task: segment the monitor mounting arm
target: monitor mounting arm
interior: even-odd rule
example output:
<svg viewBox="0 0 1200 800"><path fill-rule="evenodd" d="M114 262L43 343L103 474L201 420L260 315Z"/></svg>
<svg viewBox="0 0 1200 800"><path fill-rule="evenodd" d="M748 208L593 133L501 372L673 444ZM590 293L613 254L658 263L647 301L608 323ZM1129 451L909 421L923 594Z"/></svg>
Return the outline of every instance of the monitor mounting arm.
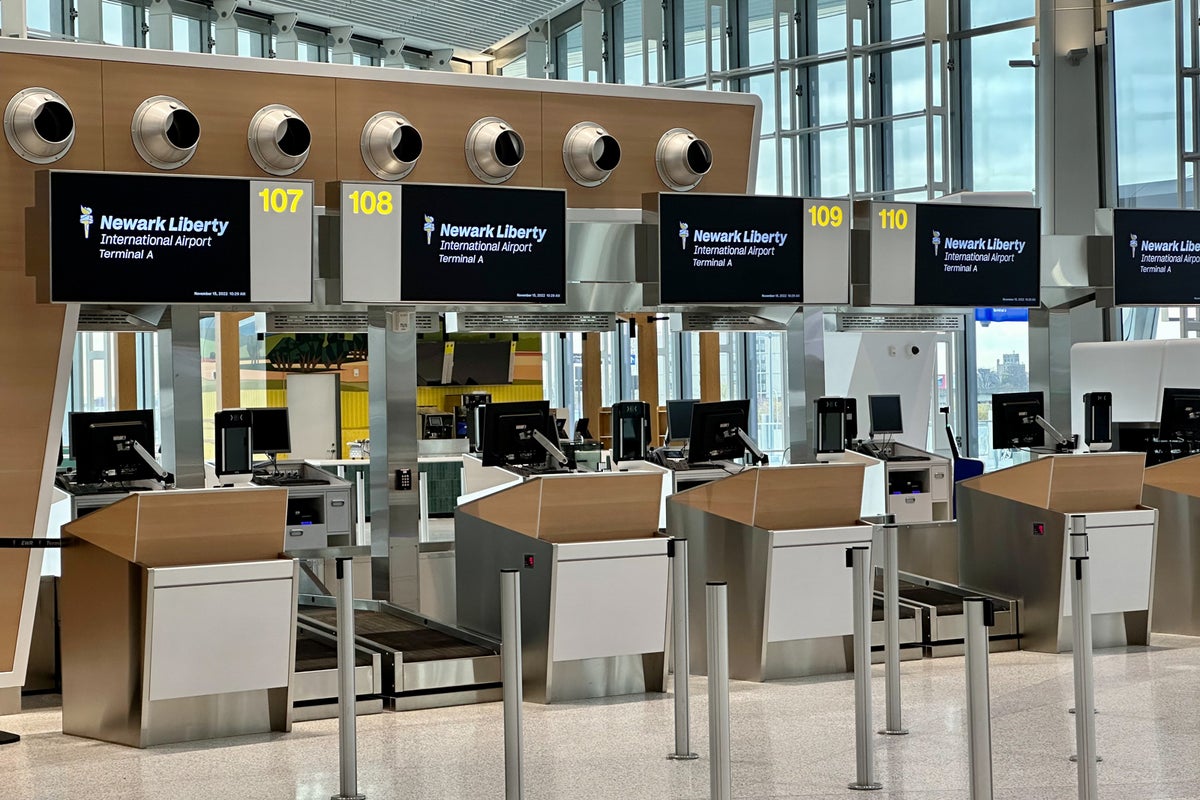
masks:
<svg viewBox="0 0 1200 800"><path fill-rule="evenodd" d="M565 467L569 464L569 460L559 447L554 443L540 431L534 430L532 436L546 451L557 463L561 467Z"/></svg>
<svg viewBox="0 0 1200 800"><path fill-rule="evenodd" d="M1051 436L1055 443L1056 450L1061 453L1066 453L1074 451L1078 446L1077 436L1067 437L1061 433L1056 429L1045 419L1041 415L1037 415L1035 419L1038 425Z"/></svg>
<svg viewBox="0 0 1200 800"><path fill-rule="evenodd" d="M142 445L137 440L131 440L127 448L132 450L148 465L154 470L160 481L166 485L174 484L175 479L173 474L164 469Z"/></svg>
<svg viewBox="0 0 1200 800"><path fill-rule="evenodd" d="M769 463L769 457L759 448L754 440L749 435L746 431L739 427L736 433L751 454L751 459L754 464L766 467Z"/></svg>

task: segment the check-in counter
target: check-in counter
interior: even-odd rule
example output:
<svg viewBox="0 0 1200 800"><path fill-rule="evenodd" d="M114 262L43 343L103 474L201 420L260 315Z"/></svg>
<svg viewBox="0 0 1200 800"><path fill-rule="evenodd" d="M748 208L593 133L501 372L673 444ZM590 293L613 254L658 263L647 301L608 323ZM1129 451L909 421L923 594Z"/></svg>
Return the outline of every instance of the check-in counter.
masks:
<svg viewBox="0 0 1200 800"><path fill-rule="evenodd" d="M520 568L524 686L526 700L543 703L663 690L669 578L668 539L658 531L662 483L659 473L615 473L549 475L534 478L458 507L456 514L456 569L458 626L500 639L500 570Z"/></svg>
<svg viewBox="0 0 1200 800"><path fill-rule="evenodd" d="M1072 650L1070 563L1070 516L1084 515L1088 541L1091 578L1094 646L1098 648L1148 643L1157 521L1157 511L1142 504L1144 454L1132 453L1056 455L972 478L957 484L960 535L959 578L963 588L1020 600L1021 649L1055 653Z"/></svg>
<svg viewBox="0 0 1200 800"><path fill-rule="evenodd" d="M284 489L256 488L135 493L64 526L60 593L63 732L138 747L270 731L291 729L291 685L295 656L297 562L279 556L288 493Z"/></svg>
<svg viewBox="0 0 1200 800"><path fill-rule="evenodd" d="M706 634L705 583L724 580L728 585L730 676L736 679L758 681L847 671L852 665L853 599L851 570L846 567L846 548L872 545L873 526L860 520L865 465L853 463L833 463L744 469L741 473L670 496L667 505L668 533L688 540L691 668L695 674L706 674Z"/></svg>
<svg viewBox="0 0 1200 800"><path fill-rule="evenodd" d="M1153 589L1153 612L1150 628L1155 632L1200 636L1200 456L1193 456L1147 468L1144 476L1143 503L1158 510L1158 528Z"/></svg>

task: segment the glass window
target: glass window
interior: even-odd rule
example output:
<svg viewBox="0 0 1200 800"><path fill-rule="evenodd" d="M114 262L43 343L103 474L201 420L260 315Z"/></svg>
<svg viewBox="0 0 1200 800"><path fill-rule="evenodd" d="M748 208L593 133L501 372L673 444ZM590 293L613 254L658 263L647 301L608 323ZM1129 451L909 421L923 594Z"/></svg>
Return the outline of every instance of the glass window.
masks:
<svg viewBox="0 0 1200 800"><path fill-rule="evenodd" d="M135 31L138 26L136 19L140 19L140 15L135 16L135 7L131 4L124 3L113 0L103 0L101 9L102 17L102 38L104 43L119 46L135 46Z"/></svg>
<svg viewBox="0 0 1200 800"><path fill-rule="evenodd" d="M523 54L517 58L510 61L498 70L500 75L510 77L527 77L526 56L527 55Z"/></svg>
<svg viewBox="0 0 1200 800"><path fill-rule="evenodd" d="M982 323L977 321L975 325L977 382L978 393L977 424L979 455L988 471L1027 461L1029 457L1028 451L1010 450L993 451L992 446L992 394L1029 391L1028 361L1029 355L1028 322L1013 321Z"/></svg>
<svg viewBox="0 0 1200 800"><path fill-rule="evenodd" d="M1175 3L1158 3L1150 5L1120 9L1113 12L1111 18L1113 81L1115 91L1117 202L1122 207L1178 207L1178 146L1176 134L1176 83L1180 77L1171 34L1175 31ZM1163 46L1147 46L1152 42L1160 42Z"/></svg>
<svg viewBox="0 0 1200 800"><path fill-rule="evenodd" d="M747 50L742 66L752 66L771 63L775 57L774 43L775 35L774 0L747 0ZM781 48L786 49L786 29L781 34ZM786 51L780 57L787 57Z"/></svg>
<svg viewBox="0 0 1200 800"><path fill-rule="evenodd" d="M961 0L961 11L962 25L964 29L980 27L1033 17L1036 12L1036 0Z"/></svg>
<svg viewBox="0 0 1200 800"><path fill-rule="evenodd" d="M46 33L61 33L63 29L62 20L62 4L57 0L26 0L26 23L28 30Z"/></svg>
<svg viewBox="0 0 1200 800"><path fill-rule="evenodd" d="M814 115L813 124L822 125L842 124L846 122L848 105L847 66L845 60L820 65L809 72L811 77L815 71L815 82L810 76L810 93L813 97L810 112Z"/></svg>
<svg viewBox="0 0 1200 800"><path fill-rule="evenodd" d="M812 44L812 50L816 53L827 53L845 50L847 45L846 32L847 19L846 8L846 0L807 0L810 18L815 16L816 26L810 26L810 36L816 37Z"/></svg>
<svg viewBox="0 0 1200 800"><path fill-rule="evenodd" d="M264 57L265 53L264 42L265 37L261 32L244 28L239 28L237 32L237 39L238 55L245 57Z"/></svg>
<svg viewBox="0 0 1200 800"><path fill-rule="evenodd" d="M925 34L925 0L881 0L881 40L890 41Z"/></svg>
<svg viewBox="0 0 1200 800"><path fill-rule="evenodd" d="M621 51L620 57L623 69L620 82L632 85L641 85L645 83L643 56L644 49L642 16L643 12L643 0L623 0L614 10L614 14L620 15L621 34L622 38L620 43Z"/></svg>
<svg viewBox="0 0 1200 800"><path fill-rule="evenodd" d="M687 78L705 76L707 67L706 39L711 36L714 51L713 56L715 63L723 34L720 29L720 5L714 6L712 13L712 31L706 31L706 0L675 0L682 8L682 30L676 30L674 46L679 49L682 44L682 74L677 67L675 78Z"/></svg>
<svg viewBox="0 0 1200 800"><path fill-rule="evenodd" d="M583 55L583 31L581 25L576 25L565 32L555 37L555 65L556 69L554 77L559 79L580 81L584 80Z"/></svg>
<svg viewBox="0 0 1200 800"><path fill-rule="evenodd" d="M751 404L750 434L756 441L761 449L769 455L773 464L783 463L784 452L789 446L787 422L786 338L783 332L756 332L746 334L746 353L751 362L747 366L747 376L750 384L748 394Z"/></svg>
<svg viewBox="0 0 1200 800"><path fill-rule="evenodd" d="M824 197L837 197L850 195L850 173L848 157L849 147L847 128L841 128L821 132L818 136L818 145L814 170L817 176L815 183L816 195Z"/></svg>
<svg viewBox="0 0 1200 800"><path fill-rule="evenodd" d="M325 48L317 43L298 41L297 60L311 62L325 62Z"/></svg>
<svg viewBox="0 0 1200 800"><path fill-rule="evenodd" d="M882 126L888 158L888 171L886 189L917 189L926 186L928 182L926 129L928 120L923 116L883 124Z"/></svg>
<svg viewBox="0 0 1200 800"><path fill-rule="evenodd" d="M967 186L976 191L1032 191L1036 183L1036 70L1009 67L1009 59L1029 59L1036 29L1029 27L968 38L962 41L962 59L964 66L963 101L966 108L964 138L964 179Z"/></svg>
<svg viewBox="0 0 1200 800"><path fill-rule="evenodd" d="M887 77L881 89L884 114L904 114L923 110L927 107L926 96L925 47L913 47L886 53L881 57L882 72Z"/></svg>
<svg viewBox="0 0 1200 800"><path fill-rule="evenodd" d="M172 15L172 50L179 52L207 52L207 42L202 42L202 23L200 19L179 15Z"/></svg>

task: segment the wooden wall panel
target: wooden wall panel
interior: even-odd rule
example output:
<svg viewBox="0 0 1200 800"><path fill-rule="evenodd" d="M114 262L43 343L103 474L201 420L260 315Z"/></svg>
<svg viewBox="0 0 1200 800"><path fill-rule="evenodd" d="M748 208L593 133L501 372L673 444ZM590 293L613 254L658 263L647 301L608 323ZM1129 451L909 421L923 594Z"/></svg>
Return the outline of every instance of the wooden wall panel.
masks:
<svg viewBox="0 0 1200 800"><path fill-rule="evenodd" d="M541 121L542 113L540 93L460 87L455 88L379 81L339 79L337 83L338 167L342 180L378 180L364 165L360 149L362 127L371 116L382 111L395 111L405 116L422 133L423 153L414 170L405 180L409 182L483 185L470 171L465 160L466 135L474 121L487 116L498 116L511 125L525 139L526 157L506 186L543 186Z"/></svg>
<svg viewBox="0 0 1200 800"><path fill-rule="evenodd" d="M34 86L49 88L61 95L73 112L76 123L75 141L67 156L54 164L53 168L89 170L104 169L102 131L102 112L100 62L71 59L49 59L24 55L0 54L0 110L20 90ZM14 153L5 140L0 142L0 270L25 270L25 209L34 203L34 175L37 170L48 168L26 162ZM0 299L0 315L14 298L6 296Z"/></svg>
<svg viewBox="0 0 1200 800"><path fill-rule="evenodd" d="M105 169L120 171L159 172L145 163L133 148L130 128L134 111L146 98L161 94L174 96L185 103L200 120L201 137L197 152L187 165L171 172L214 175L268 176L252 160L247 141L248 124L255 113L266 104L280 103L294 108L307 123L312 134L310 157L302 169L288 177L322 182L336 180L335 83L332 78L219 70L198 70L181 67L113 62L103 62Z"/></svg>
<svg viewBox="0 0 1200 800"><path fill-rule="evenodd" d="M696 191L718 193L745 193L750 161L750 146L758 134L753 128L754 110L752 106L730 106L726 104L547 93L543 96L545 149L542 156L547 185L568 186L568 206L579 208L640 208L642 193L668 191L657 174L655 162L656 145L664 132L675 127L685 127L708 142L713 152L713 167ZM606 182L597 187L581 187L567 175L562 156L562 144L570 128L582 121L594 121L606 128L621 144L621 163Z"/></svg>
<svg viewBox="0 0 1200 800"><path fill-rule="evenodd" d="M716 332L703 332L699 334L701 402L715 402L721 400L720 351L720 334Z"/></svg>

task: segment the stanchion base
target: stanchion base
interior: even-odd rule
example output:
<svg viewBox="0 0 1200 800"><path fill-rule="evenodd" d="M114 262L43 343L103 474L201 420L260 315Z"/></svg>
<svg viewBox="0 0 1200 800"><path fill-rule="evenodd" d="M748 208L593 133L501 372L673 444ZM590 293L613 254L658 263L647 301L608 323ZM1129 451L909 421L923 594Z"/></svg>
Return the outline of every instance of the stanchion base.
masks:
<svg viewBox="0 0 1200 800"><path fill-rule="evenodd" d="M893 736L897 736L908 735L909 731L906 729L894 730L882 729L878 731L879 735Z"/></svg>
<svg viewBox="0 0 1200 800"><path fill-rule="evenodd" d="M1072 763L1078 763L1078 758L1077 754L1070 755L1068 760ZM1103 758L1100 756L1096 756L1096 762L1099 763L1103 761Z"/></svg>
<svg viewBox="0 0 1200 800"><path fill-rule="evenodd" d="M667 760L686 761L696 760L700 757L695 753L691 753L683 754L673 753L666 756Z"/></svg>
<svg viewBox="0 0 1200 800"><path fill-rule="evenodd" d="M852 790L863 791L881 790L883 787L881 783L869 783L865 784L855 783L851 783L847 787Z"/></svg>
<svg viewBox="0 0 1200 800"><path fill-rule="evenodd" d="M366 800L366 796L361 794L349 795L343 795L339 794L331 796L331 800Z"/></svg>
<svg viewBox="0 0 1200 800"><path fill-rule="evenodd" d="M21 737L19 735L3 731L0 731L0 745L12 744L19 742Z"/></svg>
<svg viewBox="0 0 1200 800"><path fill-rule="evenodd" d="M1076 708L1072 707L1068 709L1068 713L1074 715L1076 712ZM1094 714L1098 715L1100 713L1098 709L1094 709Z"/></svg>

